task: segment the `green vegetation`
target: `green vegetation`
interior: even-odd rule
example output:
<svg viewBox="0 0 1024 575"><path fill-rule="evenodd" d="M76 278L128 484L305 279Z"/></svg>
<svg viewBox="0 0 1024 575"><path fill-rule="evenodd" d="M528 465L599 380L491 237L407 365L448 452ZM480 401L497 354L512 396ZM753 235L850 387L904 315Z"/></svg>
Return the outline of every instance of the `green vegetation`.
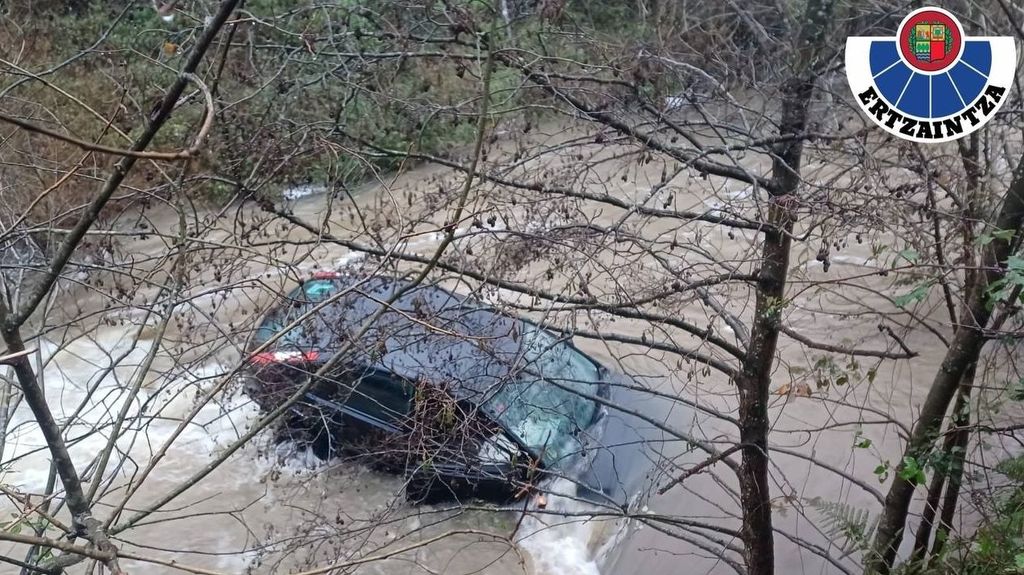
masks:
<svg viewBox="0 0 1024 575"><path fill-rule="evenodd" d="M235 191L230 182L244 182L249 190L265 186L268 194L290 185L312 184L344 186L364 181L371 172L392 170L398 161L386 156L355 158L348 150L353 142L368 141L387 149L447 155L470 143L475 127L473 113L480 92L478 68L484 53L470 33L460 36L465 57L397 57L391 41L381 37L389 24L404 22L400 7L355 0L324 5L276 0L248 1L236 25L228 27L229 48L219 44L202 76L219 98L216 122L202 149L201 171L218 174L204 190L213 197L230 196ZM113 126L123 128L129 138L141 130L154 100L173 80L204 24L179 16L166 20L148 3L122 1L81 3L75 10L60 1L27 6L17 20L28 25L4 30L10 46L27 39L26 58L18 65L33 72L77 56L60 74L60 88L103 116L114 114ZM15 89L24 101L36 104L22 113L37 118L55 112L48 126L112 146L125 146L127 138L106 129L101 119L40 82L29 81ZM180 107L151 148L169 151L187 146L203 118L202 98L197 94ZM492 109L497 118L517 103L511 95L518 78L499 70L492 83ZM257 171L270 173L263 182L250 179ZM51 35L54 29L66 31L58 37ZM411 47L410 53L430 50Z"/></svg>
<svg viewBox="0 0 1024 575"><path fill-rule="evenodd" d="M944 544L940 553L930 558L927 565L910 562L899 567L896 572L902 575L991 575L1024 573L1024 456L1003 461L996 468L1007 480L1006 484L995 490L995 496L982 506L981 511L984 519L973 534L967 533L949 538L943 530L937 536ZM825 532L844 553L868 553L879 519L867 511L845 503L813 498L807 502L818 515ZM915 465L921 476L915 480L924 483L923 469Z"/></svg>
<svg viewBox="0 0 1024 575"><path fill-rule="evenodd" d="M866 510L858 508L842 502L829 501L818 498L813 498L808 501L811 508L815 510L820 517L822 527L825 534L845 553L849 553L857 551L864 552L870 548L870 543L875 534L877 528L878 518L873 516Z"/></svg>
<svg viewBox="0 0 1024 575"><path fill-rule="evenodd" d="M683 89L678 74L662 73L675 64L648 56L648 47L674 37L673 52L723 79L744 71L722 54L748 52L751 35L707 6L707 25L679 34L687 17L670 3L653 3L650 11L640 14L633 2L547 2L518 16L494 16L489 2L470 0L411 8L403 3L348 0L326 3L280 0L249 0L214 46L200 74L217 98L217 118L192 171L205 174L198 196L216 199L232 198L239 184L268 198L291 185L318 185L336 189L357 184L379 172L395 170L400 160L386 153L357 155L352 151L369 143L384 149L445 156L459 154L473 138L480 85L480 73L486 49L484 37L494 17L499 31L490 40L497 49L515 48L520 54L559 55L552 63L576 74L580 63L595 63L595 73L632 77L642 95L657 103ZM0 90L21 82L11 93L27 104L17 112L53 129L112 146L123 146L144 127L147 115L175 76L203 29L204 3L163 18L149 2L111 1L14 2L7 9L9 26L0 26L0 45L25 46L17 66L32 74L69 60L52 86L14 74L0 81ZM498 65L491 81L492 126L535 122L544 109L524 106L544 94L513 67ZM196 92L181 105L150 148L158 151L187 147L205 115L202 97ZM132 176L150 182L160 175L147 167ZM626 103L636 94L610 89L609 96ZM38 140L50 153L64 144ZM115 157L94 158L108 168Z"/></svg>
<svg viewBox="0 0 1024 575"><path fill-rule="evenodd" d="M928 575L955 573L963 575L991 575L1024 573L1024 457L1018 457L1002 461L996 468L1008 480L1007 484L995 491L995 495L982 510L985 518L972 537L956 538L948 542L941 557L933 557L931 567L924 572Z"/></svg>

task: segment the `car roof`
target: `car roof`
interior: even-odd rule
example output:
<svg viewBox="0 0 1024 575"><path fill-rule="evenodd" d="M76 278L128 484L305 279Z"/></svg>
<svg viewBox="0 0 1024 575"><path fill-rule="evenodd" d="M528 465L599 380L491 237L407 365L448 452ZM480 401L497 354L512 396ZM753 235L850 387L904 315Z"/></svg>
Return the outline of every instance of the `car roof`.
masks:
<svg viewBox="0 0 1024 575"><path fill-rule="evenodd" d="M400 290L407 288L362 335L345 360L345 364L383 370L412 381L424 380L434 385L444 385L462 399L481 401L502 382L521 368L524 362L522 348L523 320L511 318L482 303L431 284L422 284L409 288L412 282L387 276L358 277L340 276L329 279L339 289L353 288L319 313L323 329L331 330L335 350L347 338L351 337Z"/></svg>

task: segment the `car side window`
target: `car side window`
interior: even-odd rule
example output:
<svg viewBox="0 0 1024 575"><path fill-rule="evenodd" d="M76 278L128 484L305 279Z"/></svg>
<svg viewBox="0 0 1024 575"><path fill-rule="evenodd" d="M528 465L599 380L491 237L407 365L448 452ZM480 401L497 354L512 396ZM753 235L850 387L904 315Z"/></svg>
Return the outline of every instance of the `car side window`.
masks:
<svg viewBox="0 0 1024 575"><path fill-rule="evenodd" d="M410 413L413 393L410 386L395 379L376 373L370 373L361 378L346 403L348 407L389 423L399 423Z"/></svg>

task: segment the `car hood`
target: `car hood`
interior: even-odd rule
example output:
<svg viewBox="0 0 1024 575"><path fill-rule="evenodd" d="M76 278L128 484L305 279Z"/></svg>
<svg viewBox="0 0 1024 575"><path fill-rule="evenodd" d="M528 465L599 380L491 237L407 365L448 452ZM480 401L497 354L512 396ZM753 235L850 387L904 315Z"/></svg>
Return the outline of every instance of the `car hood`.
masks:
<svg viewBox="0 0 1024 575"><path fill-rule="evenodd" d="M577 481L576 496L594 503L623 508L645 498L667 468L665 458L670 442L679 440L654 424L666 421L670 413L677 419L679 407L669 400L638 389L633 389L637 384L624 378L610 382L608 405L602 405L602 414L596 424L581 434L582 454L573 474Z"/></svg>

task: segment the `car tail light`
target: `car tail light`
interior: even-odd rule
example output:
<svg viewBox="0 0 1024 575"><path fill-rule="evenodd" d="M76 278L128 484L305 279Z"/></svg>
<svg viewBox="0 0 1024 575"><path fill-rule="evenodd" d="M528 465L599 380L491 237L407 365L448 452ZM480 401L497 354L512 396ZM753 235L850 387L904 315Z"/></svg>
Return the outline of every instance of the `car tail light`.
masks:
<svg viewBox="0 0 1024 575"><path fill-rule="evenodd" d="M293 364L307 362L313 362L318 360L320 355L317 351L304 352L296 351L279 351L275 352L263 352L256 354L250 358L250 362L257 365L267 365L277 363Z"/></svg>
<svg viewBox="0 0 1024 575"><path fill-rule="evenodd" d="M341 273L334 271L330 271L322 270L314 272L313 279L320 280L324 280L337 279L341 278Z"/></svg>

